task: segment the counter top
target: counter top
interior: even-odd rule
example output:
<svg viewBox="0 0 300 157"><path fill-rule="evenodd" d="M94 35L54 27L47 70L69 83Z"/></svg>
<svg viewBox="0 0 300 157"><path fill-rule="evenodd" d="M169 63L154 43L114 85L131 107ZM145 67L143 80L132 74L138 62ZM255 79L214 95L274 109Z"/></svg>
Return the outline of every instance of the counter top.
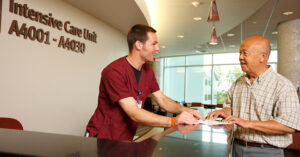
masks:
<svg viewBox="0 0 300 157"><path fill-rule="evenodd" d="M228 156L231 144L231 131L227 129L232 128L232 125L211 126L198 124L200 125L181 125L171 128L167 128L163 131L151 137L139 142L120 141L114 140L100 139L66 135L16 130L4 129L0 129L0 155L9 156L14 156L18 155L27 156L53 156L57 157L61 156L68 157L78 157L109 156L111 157L116 156L141 157L139 156L152 157L173 157L206 156L215 157Z"/></svg>

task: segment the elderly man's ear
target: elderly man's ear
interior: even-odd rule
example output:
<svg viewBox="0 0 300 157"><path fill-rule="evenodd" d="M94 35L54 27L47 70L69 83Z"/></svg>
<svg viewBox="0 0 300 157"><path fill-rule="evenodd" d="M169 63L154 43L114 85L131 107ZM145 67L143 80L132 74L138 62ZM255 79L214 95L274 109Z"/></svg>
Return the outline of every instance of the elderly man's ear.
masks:
<svg viewBox="0 0 300 157"><path fill-rule="evenodd" d="M261 57L259 61L262 63L265 62L267 62L268 58L268 53L267 52L263 52Z"/></svg>

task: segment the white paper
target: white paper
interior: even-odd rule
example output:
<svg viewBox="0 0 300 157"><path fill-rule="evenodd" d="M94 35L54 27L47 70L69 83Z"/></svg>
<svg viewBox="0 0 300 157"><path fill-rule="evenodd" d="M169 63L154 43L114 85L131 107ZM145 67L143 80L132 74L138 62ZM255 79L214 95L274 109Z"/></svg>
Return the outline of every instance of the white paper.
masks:
<svg viewBox="0 0 300 157"><path fill-rule="evenodd" d="M213 125L218 125L229 124L233 124L230 122L225 122L213 120L206 120L204 121L200 119L198 122L202 124Z"/></svg>

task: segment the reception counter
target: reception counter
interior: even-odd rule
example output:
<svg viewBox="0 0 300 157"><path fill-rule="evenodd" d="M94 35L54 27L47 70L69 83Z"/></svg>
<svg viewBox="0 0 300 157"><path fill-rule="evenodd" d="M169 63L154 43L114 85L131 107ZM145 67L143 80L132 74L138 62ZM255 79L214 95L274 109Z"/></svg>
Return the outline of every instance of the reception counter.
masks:
<svg viewBox="0 0 300 157"><path fill-rule="evenodd" d="M212 127L207 125L202 125L181 125L171 128L166 128L161 132L153 136L139 142L135 142L121 141L102 139L56 134L45 133L4 129L0 129L0 156L32 156L75 157L91 157L96 156L125 157L170 157L186 157L195 156L199 157L203 156L218 157L228 156L231 145L231 131L232 125L225 125Z"/></svg>

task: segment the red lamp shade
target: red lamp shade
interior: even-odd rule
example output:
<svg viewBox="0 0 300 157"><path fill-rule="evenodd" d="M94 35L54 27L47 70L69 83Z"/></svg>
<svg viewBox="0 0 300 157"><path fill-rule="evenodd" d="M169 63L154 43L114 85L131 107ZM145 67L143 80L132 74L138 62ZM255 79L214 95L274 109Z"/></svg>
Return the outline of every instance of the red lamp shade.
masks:
<svg viewBox="0 0 300 157"><path fill-rule="evenodd" d="M217 45L218 43L216 33L215 27L213 26L212 32L209 43L211 45Z"/></svg>
<svg viewBox="0 0 300 157"><path fill-rule="evenodd" d="M210 5L210 9L207 21L209 22L210 21L219 21L219 16L216 4L216 1L214 0L212 0Z"/></svg>

